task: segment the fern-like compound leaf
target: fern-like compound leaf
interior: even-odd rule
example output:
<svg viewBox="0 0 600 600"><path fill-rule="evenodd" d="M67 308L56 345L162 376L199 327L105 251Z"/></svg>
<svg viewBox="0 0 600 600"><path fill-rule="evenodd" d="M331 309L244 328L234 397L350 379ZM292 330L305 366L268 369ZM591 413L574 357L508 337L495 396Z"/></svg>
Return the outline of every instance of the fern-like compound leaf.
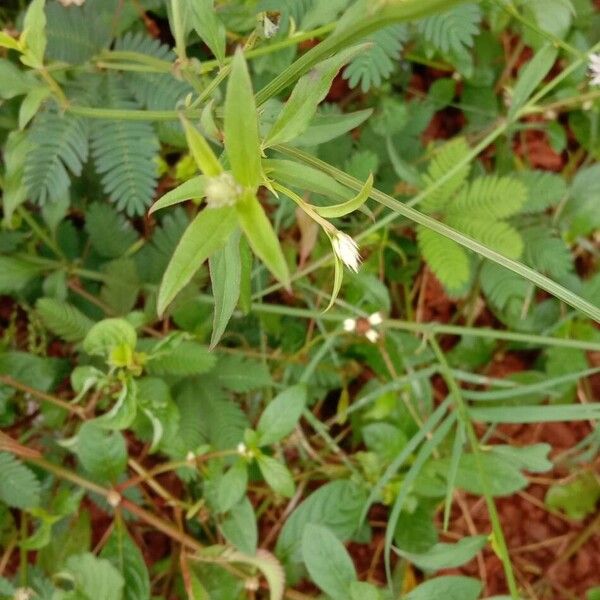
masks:
<svg viewBox="0 0 600 600"><path fill-rule="evenodd" d="M119 258L135 243L138 237L135 231L127 219L117 212L114 207L108 204L94 203L87 210L85 216L85 228L92 246L99 255L106 258Z"/></svg>
<svg viewBox="0 0 600 600"><path fill-rule="evenodd" d="M69 303L50 298L40 298L36 304L36 310L46 327L53 333L68 342L78 342L82 340L93 325L93 321Z"/></svg>
<svg viewBox="0 0 600 600"><path fill-rule="evenodd" d="M159 147L158 140L150 123L120 120L98 120L93 126L91 143L96 169L100 175L104 190L119 209L131 216L143 214L152 201L157 180L156 165L155 161ZM104 94L106 104L112 108L134 109L139 108L138 104L130 100L118 77L109 75L105 77Z"/></svg>
<svg viewBox="0 0 600 600"><path fill-rule="evenodd" d="M459 294L470 281L471 274L470 259L465 249L455 242L423 226L418 226L417 231L418 244L422 254L429 266L441 283L447 288L450 293Z"/></svg>
<svg viewBox="0 0 600 600"><path fill-rule="evenodd" d="M481 19L481 10L477 4L462 4L447 12L429 17L419 22L418 28L426 41L445 54L452 52L460 54L467 48L472 47L474 38L479 32L479 26Z"/></svg>
<svg viewBox="0 0 600 600"><path fill-rule="evenodd" d="M517 213L522 208L526 201L528 193L527 187L519 180L509 177L500 177L493 175L477 178L457 196L449 208L449 212L467 216L474 215L494 220L504 219Z"/></svg>
<svg viewBox="0 0 600 600"><path fill-rule="evenodd" d="M25 185L32 200L41 204L62 199L68 192L70 185L69 172L77 176L81 174L82 168L88 157L88 130L86 121L68 114L61 114L52 109L40 113L36 118L29 134L29 139L33 146L26 159L24 178Z"/></svg>
<svg viewBox="0 0 600 600"><path fill-rule="evenodd" d="M460 137L444 144L431 161L424 179L425 183L429 186L433 185L455 168L457 164L464 160L469 152L469 147L465 139ZM451 201L455 193L465 184L470 173L470 163L466 161L449 179L439 186L422 202L421 206L424 211L429 213L441 210Z"/></svg>
<svg viewBox="0 0 600 600"><path fill-rule="evenodd" d="M1 451L0 456L0 500L11 507L23 509L33 508L39 504L41 488L39 482L32 471L10 454Z"/></svg>
<svg viewBox="0 0 600 600"><path fill-rule="evenodd" d="M368 92L371 87L378 87L390 76L395 66L396 61L400 58L401 51L407 38L407 29L402 25L392 25L377 32L363 41L371 43L371 46L357 55L346 68L343 75L348 81L350 87L354 88L360 85L363 92Z"/></svg>

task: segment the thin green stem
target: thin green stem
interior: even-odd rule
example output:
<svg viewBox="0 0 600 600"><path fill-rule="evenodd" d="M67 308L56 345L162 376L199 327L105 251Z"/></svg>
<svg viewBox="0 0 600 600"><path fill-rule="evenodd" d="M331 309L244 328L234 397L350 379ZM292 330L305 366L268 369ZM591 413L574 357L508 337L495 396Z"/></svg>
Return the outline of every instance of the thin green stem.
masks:
<svg viewBox="0 0 600 600"><path fill-rule="evenodd" d="M492 527L495 544L495 549L502 563L511 596L514 600L519 600L519 594L506 541L503 532L496 506L490 490L489 479L482 462L480 445L474 428L469 416L468 409L463 397L461 389L453 375L444 353L434 336L430 336L428 340L439 362L441 373L455 402L459 417L465 427L467 435L477 466Z"/></svg>
<svg viewBox="0 0 600 600"><path fill-rule="evenodd" d="M63 252L57 244L44 230L30 214L26 209L19 205L16 210L19 215L27 224L37 237L59 258L64 259L65 257Z"/></svg>

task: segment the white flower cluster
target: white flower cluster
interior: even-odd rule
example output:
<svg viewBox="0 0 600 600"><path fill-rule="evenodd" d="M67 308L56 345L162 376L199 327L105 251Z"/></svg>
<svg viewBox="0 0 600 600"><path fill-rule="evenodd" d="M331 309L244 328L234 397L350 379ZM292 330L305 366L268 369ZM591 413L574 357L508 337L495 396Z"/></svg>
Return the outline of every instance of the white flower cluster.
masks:
<svg viewBox="0 0 600 600"><path fill-rule="evenodd" d="M381 313L377 312L364 319L355 319L351 318L344 320L344 330L350 333L355 332L363 334L370 342L375 343L379 340L380 334L375 328L383 323L383 319Z"/></svg>
<svg viewBox="0 0 600 600"><path fill-rule="evenodd" d="M240 196L243 191L241 187L230 173L223 173L217 176L209 178L205 187L206 200L208 208L218 208L235 205Z"/></svg>

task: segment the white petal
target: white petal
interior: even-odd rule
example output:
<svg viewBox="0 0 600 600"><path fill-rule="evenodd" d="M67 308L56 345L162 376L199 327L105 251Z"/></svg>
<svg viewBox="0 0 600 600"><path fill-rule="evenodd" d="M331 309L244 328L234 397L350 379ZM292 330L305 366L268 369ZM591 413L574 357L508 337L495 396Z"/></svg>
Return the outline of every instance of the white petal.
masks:
<svg viewBox="0 0 600 600"><path fill-rule="evenodd" d="M356 330L356 325L357 323L355 319L349 318L350 319L345 319L343 323L344 330L348 332L352 332Z"/></svg>
<svg viewBox="0 0 600 600"><path fill-rule="evenodd" d="M379 333L373 329L369 329L365 334L365 335L370 342L375 343L378 341L379 337Z"/></svg>
<svg viewBox="0 0 600 600"><path fill-rule="evenodd" d="M337 231L333 240L333 248L335 253L344 264L355 272L358 272L360 261L358 246L354 239L343 232Z"/></svg>
<svg viewBox="0 0 600 600"><path fill-rule="evenodd" d="M369 316L368 320L369 322L372 326L376 326L380 325L383 321L383 319L381 313L377 312Z"/></svg>

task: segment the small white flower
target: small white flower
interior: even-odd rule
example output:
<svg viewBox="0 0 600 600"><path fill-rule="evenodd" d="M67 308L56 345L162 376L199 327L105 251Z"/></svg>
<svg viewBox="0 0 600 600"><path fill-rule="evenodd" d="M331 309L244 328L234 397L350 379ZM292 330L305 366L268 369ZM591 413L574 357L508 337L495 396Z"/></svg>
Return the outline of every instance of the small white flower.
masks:
<svg viewBox="0 0 600 600"><path fill-rule="evenodd" d="M373 326L377 326L382 324L383 320L381 313L377 312L369 316L368 319L369 323Z"/></svg>
<svg viewBox="0 0 600 600"><path fill-rule="evenodd" d="M348 235L337 230L332 239L333 249L335 253L344 264L355 272L358 272L359 265L361 260L358 246L354 239Z"/></svg>
<svg viewBox="0 0 600 600"><path fill-rule="evenodd" d="M59 0L60 4L61 4L66 7L73 5L77 6L81 6L84 4L85 0Z"/></svg>
<svg viewBox="0 0 600 600"><path fill-rule="evenodd" d="M232 175L228 173L223 173L217 176L209 178L205 187L206 200L208 208L217 208L235 205L243 190L241 186L236 181Z"/></svg>
<svg viewBox="0 0 600 600"><path fill-rule="evenodd" d="M378 341L380 334L374 329L369 329L365 334L365 336L370 342L375 343Z"/></svg>
<svg viewBox="0 0 600 600"><path fill-rule="evenodd" d="M357 323L356 319L348 318L350 319L345 319L343 323L344 330L347 332L352 332L356 330Z"/></svg>
<svg viewBox="0 0 600 600"><path fill-rule="evenodd" d="M588 63L590 77L590 81L591 85L600 85L600 53L598 53L589 55L589 65Z"/></svg>
<svg viewBox="0 0 600 600"><path fill-rule="evenodd" d="M237 451L240 455L244 456L246 454L247 450L247 446L242 442L240 442L237 446Z"/></svg>

